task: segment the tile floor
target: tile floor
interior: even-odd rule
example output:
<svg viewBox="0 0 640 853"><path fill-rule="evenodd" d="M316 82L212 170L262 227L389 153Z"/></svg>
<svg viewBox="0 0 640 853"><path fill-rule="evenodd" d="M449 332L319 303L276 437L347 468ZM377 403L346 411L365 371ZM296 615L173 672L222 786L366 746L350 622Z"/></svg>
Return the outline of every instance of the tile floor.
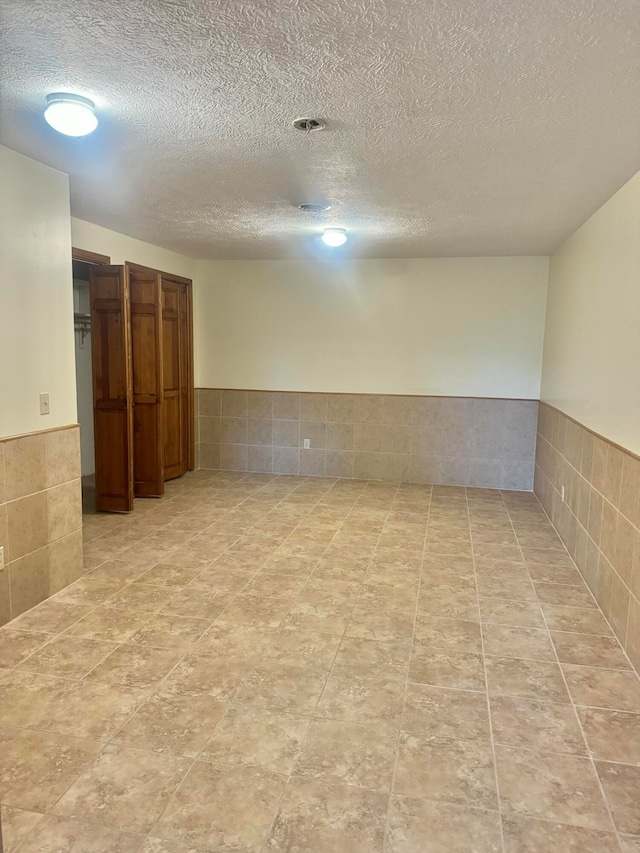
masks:
<svg viewBox="0 0 640 853"><path fill-rule="evenodd" d="M197 472L172 484L162 501L139 501L131 516L86 516L86 576L0 631L0 788L6 852L194 853L238 851L306 853L480 853L640 851L640 683L533 494L218 472Z"/></svg>

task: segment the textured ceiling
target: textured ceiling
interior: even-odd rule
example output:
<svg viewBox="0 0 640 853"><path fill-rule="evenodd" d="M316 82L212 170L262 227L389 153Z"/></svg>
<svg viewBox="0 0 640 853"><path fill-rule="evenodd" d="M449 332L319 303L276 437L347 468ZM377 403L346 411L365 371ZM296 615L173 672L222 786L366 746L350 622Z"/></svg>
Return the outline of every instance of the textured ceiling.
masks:
<svg viewBox="0 0 640 853"><path fill-rule="evenodd" d="M334 223L350 229L349 253L375 257L403 257L549 253L639 168L640 0L224 0L6 0L1 5L0 142L71 174L72 210L75 216L196 257L293 257L314 253L321 226ZM98 106L100 126L92 136L78 140L58 136L42 119L45 95L62 89L92 97ZM292 120L301 115L321 116L328 124L327 130L308 136L291 129ZM292 204L327 199L333 209L319 218L302 214Z"/></svg>

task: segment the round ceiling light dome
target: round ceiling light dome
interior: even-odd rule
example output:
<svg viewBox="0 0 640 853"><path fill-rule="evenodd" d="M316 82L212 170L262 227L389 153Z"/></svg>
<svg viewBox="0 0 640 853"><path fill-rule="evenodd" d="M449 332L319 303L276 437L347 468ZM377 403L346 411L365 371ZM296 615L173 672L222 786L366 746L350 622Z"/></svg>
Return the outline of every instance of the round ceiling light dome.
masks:
<svg viewBox="0 0 640 853"><path fill-rule="evenodd" d="M338 247L346 243L347 239L346 229L342 228L331 227L325 229L322 235L322 240L327 246L334 247Z"/></svg>
<svg viewBox="0 0 640 853"><path fill-rule="evenodd" d="M95 104L87 98L77 95L65 93L54 93L47 96L47 106L44 113L45 120L54 130L65 135L76 137L84 136L94 131L99 123L95 113Z"/></svg>

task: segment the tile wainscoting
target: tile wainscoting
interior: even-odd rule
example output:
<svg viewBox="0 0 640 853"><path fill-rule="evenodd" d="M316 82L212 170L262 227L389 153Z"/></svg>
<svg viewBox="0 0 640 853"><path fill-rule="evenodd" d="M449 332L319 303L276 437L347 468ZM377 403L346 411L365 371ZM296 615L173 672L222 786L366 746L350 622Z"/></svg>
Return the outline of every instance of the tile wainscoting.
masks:
<svg viewBox="0 0 640 853"><path fill-rule="evenodd" d="M79 426L73 426L37 433L0 439L0 545L4 546L5 568L0 573L0 625L8 622L75 580L82 574L82 508L81 503Z"/></svg>
<svg viewBox="0 0 640 853"><path fill-rule="evenodd" d="M209 469L311 475L523 490L532 490L538 402L528 400L250 391L196 388L197 440L197 466ZM310 449L304 449L304 439L310 439Z"/></svg>
<svg viewBox="0 0 640 853"><path fill-rule="evenodd" d="M640 670L640 459L595 434L554 408L540 403L534 490L635 667Z"/></svg>

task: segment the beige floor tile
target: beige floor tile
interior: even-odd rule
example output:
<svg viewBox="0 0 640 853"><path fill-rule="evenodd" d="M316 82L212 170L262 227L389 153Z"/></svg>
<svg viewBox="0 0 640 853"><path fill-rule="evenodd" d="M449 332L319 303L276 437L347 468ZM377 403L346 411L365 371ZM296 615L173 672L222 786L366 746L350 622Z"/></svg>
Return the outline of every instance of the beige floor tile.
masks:
<svg viewBox="0 0 640 853"><path fill-rule="evenodd" d="M5 670L4 674L0 670L0 725L17 726L31 728L38 726L54 701L68 689L70 682L65 680L29 672L22 672L15 670Z"/></svg>
<svg viewBox="0 0 640 853"><path fill-rule="evenodd" d="M125 581L112 578L103 575L99 576L88 574L66 587L56 595L55 600L68 603L92 605L96 606L105 602L127 585Z"/></svg>
<svg viewBox="0 0 640 853"><path fill-rule="evenodd" d="M40 813L15 808L7 806L0 806L3 848L4 853L15 853L19 843L27 834L42 818L42 814Z"/></svg>
<svg viewBox="0 0 640 853"><path fill-rule="evenodd" d="M503 829L506 853L568 853L611 853L617 849L616 836L611 832L589 829L513 815L503 816Z"/></svg>
<svg viewBox="0 0 640 853"><path fill-rule="evenodd" d="M596 766L617 830L621 832L633 835L640 835L640 767L623 764L597 761Z"/></svg>
<svg viewBox="0 0 640 853"><path fill-rule="evenodd" d="M539 582L535 584L536 592L541 603L549 605L554 605L569 606L587 608L597 608L597 605L591 593L584 583L580 585L566 585L555 583L545 583Z"/></svg>
<svg viewBox="0 0 640 853"><path fill-rule="evenodd" d="M139 582L149 584L157 585L166 588L171 588L180 589L185 587L192 581L201 574L201 568L184 565L169 563L160 563L136 578Z"/></svg>
<svg viewBox="0 0 640 853"><path fill-rule="evenodd" d="M235 598L227 607L222 614L222 618L225 622L247 624L259 627L264 626L274 628L278 628L291 608L291 601L287 599L266 598L258 596L248 596L242 595Z"/></svg>
<svg viewBox="0 0 640 853"><path fill-rule="evenodd" d="M318 717L345 721L395 726L400 726L403 701L403 691L397 681L357 676L344 677L340 672L334 672L329 677L315 712Z"/></svg>
<svg viewBox="0 0 640 853"><path fill-rule="evenodd" d="M298 629L290 626L285 623L280 629L268 631L261 659L263 663L268 662L279 664L309 665L315 668L328 671L332 664L341 641L339 636L312 630Z"/></svg>
<svg viewBox="0 0 640 853"><path fill-rule="evenodd" d="M109 599L109 604L114 607L153 613L159 610L168 603L172 596L173 590L168 589L150 584L145 584L136 581L122 588Z"/></svg>
<svg viewBox="0 0 640 853"><path fill-rule="evenodd" d="M177 694L188 696L206 696L219 702L231 702L236 696L252 669L251 665L242 660L219 658L194 653L187 656L177 665L164 681L165 686Z"/></svg>
<svg viewBox="0 0 640 853"><path fill-rule="evenodd" d="M640 765L640 713L636 714L600 709L579 707L577 711L585 734L590 751L594 758L606 761Z"/></svg>
<svg viewBox="0 0 640 853"><path fill-rule="evenodd" d="M520 601L536 601L536 591L532 583L527 579L499 576L491 576L486 574L478 575L478 591L479 595L485 598L493 598L506 599Z"/></svg>
<svg viewBox="0 0 640 853"><path fill-rule="evenodd" d="M546 628L540 607L536 601L513 601L494 598L480 598L480 617L483 622L514 626L542 629Z"/></svg>
<svg viewBox="0 0 640 853"><path fill-rule="evenodd" d="M512 812L548 820L596 829L612 829L610 819L591 762L585 758L567 755L545 754L504 746L496 746L497 773L502 808L507 813Z"/></svg>
<svg viewBox="0 0 640 853"><path fill-rule="evenodd" d="M121 609L103 605L93 610L66 630L67 635L92 639L121 643L125 642L148 621L152 618L152 614L145 612Z"/></svg>
<svg viewBox="0 0 640 853"><path fill-rule="evenodd" d="M560 662L569 664L627 670L631 669L631 665L615 637L607 637L591 634L583 634L559 632L552 632L551 636Z"/></svg>
<svg viewBox="0 0 640 853"><path fill-rule="evenodd" d="M207 471L170 482L163 501L138 501L131 517L88 516L85 523L86 565L99 567L0 632L0 721L29 736L89 742L104 752L90 769L81 766L63 800L68 811L54 817L10 806L31 833L20 849L78 853L208 853L219 851L353 853L494 853L501 850L492 748L489 739L484 652L488 674L493 732L500 758L503 787L505 853L600 853L617 848L586 746L597 761L615 807L624 853L640 853L636 805L640 758L635 749L640 708L640 687L609 627L535 498L527 493ZM50 745L14 778L56 779L54 753ZM383 839L398 736L401 740L385 843ZM582 732L562 674L578 707Z"/></svg>
<svg viewBox="0 0 640 853"><path fill-rule="evenodd" d="M393 796L390 804L386 847L387 853L421 853L427 850L431 853L500 853L502 846L499 816L498 812L406 797Z"/></svg>
<svg viewBox="0 0 640 853"><path fill-rule="evenodd" d="M352 853L382 853L388 798L386 794L338 784L330 784L319 780L293 777L287 786L266 844L266 850L275 853L297 853L302 850L317 853L336 853L343 850Z"/></svg>
<svg viewBox="0 0 640 853"><path fill-rule="evenodd" d="M262 768L238 766L219 766L203 762L195 762L161 819L156 825L153 835L201 844L208 850L229 850L258 853L270 827L287 778Z"/></svg>
<svg viewBox="0 0 640 853"><path fill-rule="evenodd" d="M418 615L454 619L459 620L478 621L480 617L478 607L477 595L475 589L471 589L464 591L452 591L444 589L426 589L420 596L417 609Z"/></svg>
<svg viewBox="0 0 640 853"><path fill-rule="evenodd" d="M295 764L294 774L386 792L390 791L397 745L397 730L379 725L367 725L331 720L314 720L308 730Z"/></svg>
<svg viewBox="0 0 640 853"><path fill-rule="evenodd" d="M233 706L217 725L208 742L200 754L200 759L219 764L226 764L256 766L285 775L291 774L295 759L310 722L310 718L288 714L270 712L263 709L244 706Z"/></svg>
<svg viewBox="0 0 640 853"><path fill-rule="evenodd" d="M151 697L144 702L127 722L114 739L119 745L194 758L197 757L228 708L226 704L213 700L207 695L195 696L187 694L177 693L167 686L161 686Z"/></svg>
<svg viewBox="0 0 640 853"><path fill-rule="evenodd" d="M603 615L599 610L591 608L580 608L571 606L542 604L542 608L549 630L582 633L590 633L604 636L611 635L612 631Z"/></svg>
<svg viewBox="0 0 640 853"><path fill-rule="evenodd" d="M518 627L484 622L482 629L485 654L495 656L532 659L547 661L556 661L556 656L548 631L534 628Z"/></svg>
<svg viewBox="0 0 640 853"><path fill-rule="evenodd" d="M422 641L416 641L413 646L409 672L409 681L450 688L481 691L485 691L485 678L482 655L474 653L435 648Z"/></svg>
<svg viewBox="0 0 640 853"><path fill-rule="evenodd" d="M0 667L8 669L16 666L32 655L39 649L52 639L52 636L44 633L32 632L16 630L9 626L0 629Z"/></svg>
<svg viewBox="0 0 640 853"><path fill-rule="evenodd" d="M492 657L486 656L485 661L489 694L492 697L497 695L546 700L568 704L570 700L559 666L555 663L520 659Z"/></svg>
<svg viewBox="0 0 640 853"><path fill-rule="evenodd" d="M121 748L113 746L105 749L96 760L71 786L52 809L53 814L79 820L86 819L101 825L114 826L118 829L144 833L148 832L167 806L170 798L188 771L190 764L189 759L139 750Z"/></svg>
<svg viewBox="0 0 640 853"><path fill-rule="evenodd" d="M222 620L218 620L204 633L196 645L194 651L199 654L213 656L230 660L244 660L249 664L253 662L258 663L262 660L263 652L276 636L276 631L270 628L249 626L236 623L227 623Z"/></svg>
<svg viewBox="0 0 640 853"><path fill-rule="evenodd" d="M410 683L407 687L402 726L404 731L425 735L458 739L489 740L489 722L486 694L459 690L455 690Z"/></svg>
<svg viewBox="0 0 640 853"><path fill-rule="evenodd" d="M102 853L107 850L111 853L142 853L144 841L141 836L123 832L110 828L92 825L81 821L70 820L52 815L45 815L23 843L20 850L29 853L47 853L57 851L68 853Z"/></svg>
<svg viewBox="0 0 640 853"><path fill-rule="evenodd" d="M190 618L167 613L154 614L130 639L128 643L159 648L186 650L194 646L212 622L206 619Z"/></svg>
<svg viewBox="0 0 640 853"><path fill-rule="evenodd" d="M72 679L78 679L84 676L110 654L118 648L117 644L98 640L80 638L63 635L54 638L46 645L19 664L18 669Z"/></svg>
<svg viewBox="0 0 640 853"><path fill-rule="evenodd" d="M563 665L564 674L573 700L576 704L625 711L636 712L640 707L640 681L635 673L579 666Z"/></svg>
<svg viewBox="0 0 640 853"><path fill-rule="evenodd" d="M492 718L493 736L496 743L535 749L542 751L575 754L586 754L586 749L580 728L573 707L568 704L562 704L531 698L500 696L493 696L490 701Z"/></svg>
<svg viewBox="0 0 640 853"><path fill-rule="evenodd" d="M0 799L4 805L35 811L49 810L69 786L94 760L101 745L93 741L47 733L0 726Z"/></svg>
<svg viewBox="0 0 640 853"><path fill-rule="evenodd" d="M326 668L312 668L308 665L290 664L269 664L259 667L248 676L237 697L237 701L242 704L295 714L312 714L317 704L325 684L326 676Z"/></svg>
<svg viewBox="0 0 640 853"><path fill-rule="evenodd" d="M497 801L493 755L490 744L481 741L459 740L401 733L394 782L394 793L398 795L496 809Z"/></svg>
<svg viewBox="0 0 640 853"><path fill-rule="evenodd" d="M46 712L42 717L39 726L49 731L98 740L106 740L113 736L149 695L152 688L144 686L130 686L89 679L85 679L79 682L70 684L64 692L59 693L48 706Z"/></svg>
<svg viewBox="0 0 640 853"><path fill-rule="evenodd" d="M120 684L133 687L151 687L166 676L181 659L183 655L182 651L162 649L148 648L136 645L121 645L91 671L89 678L113 684Z"/></svg>
<svg viewBox="0 0 640 853"><path fill-rule="evenodd" d="M48 599L22 615L12 623L12 627L19 630L42 632L56 634L64 631L94 609L91 605L67 603L54 599Z"/></svg>
<svg viewBox="0 0 640 853"><path fill-rule="evenodd" d="M418 644L451 651L481 653L482 647L480 625L479 621L470 621L417 615L415 623L414 639Z"/></svg>
<svg viewBox="0 0 640 853"><path fill-rule="evenodd" d="M353 605L349 603L333 604L312 604L308 602L295 601L292 605L282 623L282 627L293 630L313 632L338 638L342 636L348 624Z"/></svg>
<svg viewBox="0 0 640 853"><path fill-rule="evenodd" d="M341 641L333 665L335 674L342 673L346 676L367 676L374 677L379 676L385 679L406 679L410 653L410 643L406 641L389 640L385 641L346 636Z"/></svg>

